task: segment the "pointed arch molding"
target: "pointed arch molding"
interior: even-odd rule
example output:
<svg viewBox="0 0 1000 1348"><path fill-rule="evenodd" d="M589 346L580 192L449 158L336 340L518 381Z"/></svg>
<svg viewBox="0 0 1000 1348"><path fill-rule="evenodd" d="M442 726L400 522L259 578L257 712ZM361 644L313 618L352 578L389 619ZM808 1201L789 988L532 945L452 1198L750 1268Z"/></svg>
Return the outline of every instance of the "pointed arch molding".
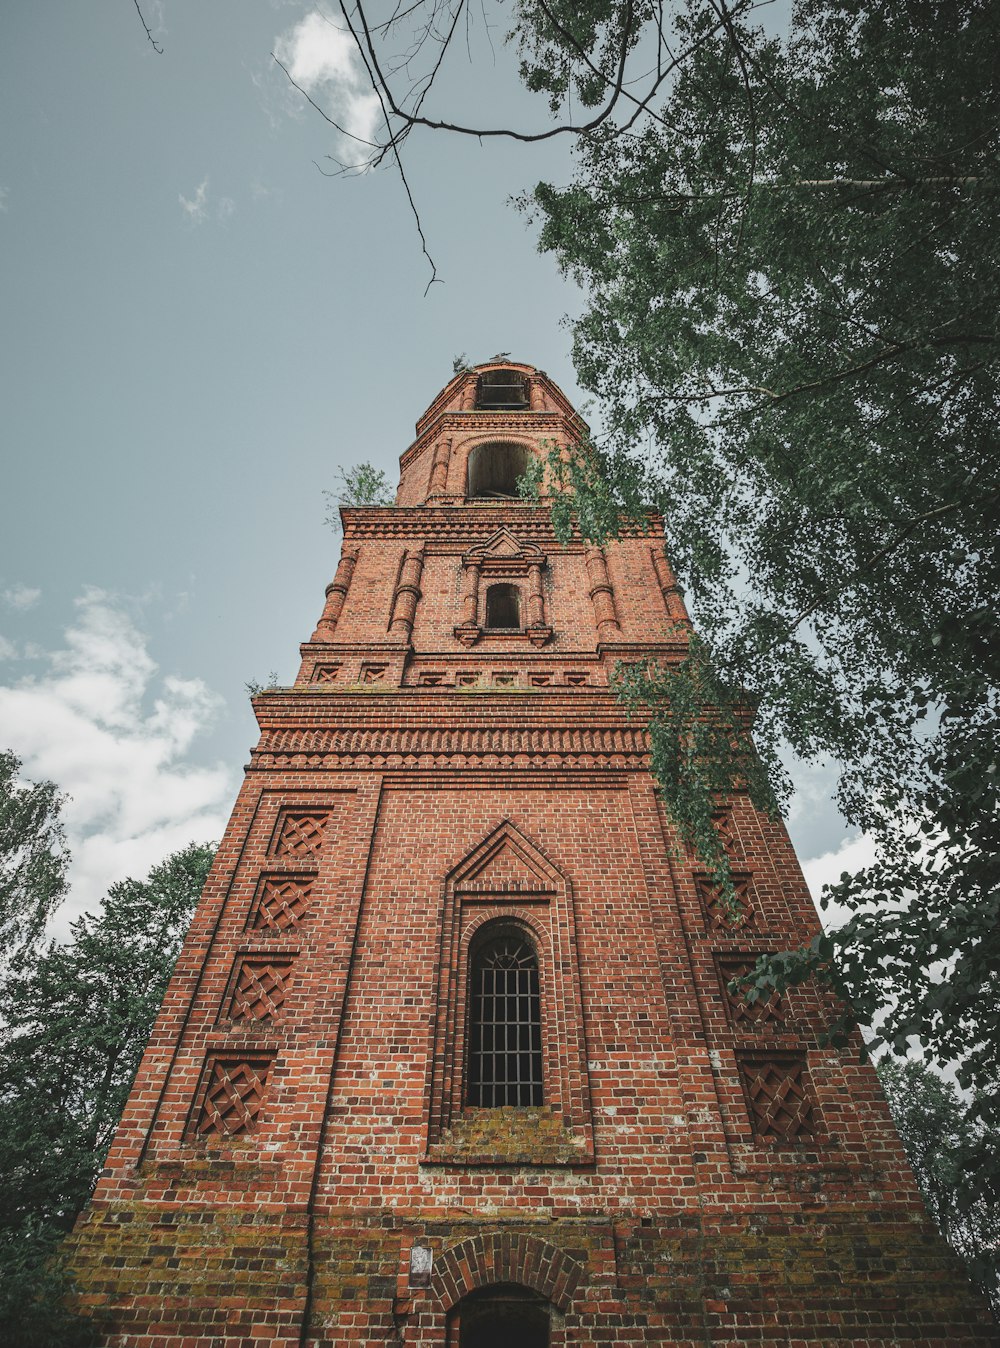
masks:
<svg viewBox="0 0 1000 1348"><path fill-rule="evenodd" d="M482 1233L468 1238L444 1251L437 1258L431 1284L431 1293L444 1310L449 1310L471 1292L496 1283L515 1283L527 1287L545 1297L562 1313L567 1313L585 1272L580 1263L560 1249L537 1237L512 1231Z"/></svg>
<svg viewBox="0 0 1000 1348"><path fill-rule="evenodd" d="M590 1165L595 1157L572 885L562 871L510 820L502 820L485 838L481 838L443 878L439 922L440 942L431 1063L426 1094L427 1139L424 1160L425 1164L478 1165ZM468 1108L465 1103L466 1038L470 945L485 924L501 921L521 927L538 953L543 1045L543 1104L539 1107Z"/></svg>

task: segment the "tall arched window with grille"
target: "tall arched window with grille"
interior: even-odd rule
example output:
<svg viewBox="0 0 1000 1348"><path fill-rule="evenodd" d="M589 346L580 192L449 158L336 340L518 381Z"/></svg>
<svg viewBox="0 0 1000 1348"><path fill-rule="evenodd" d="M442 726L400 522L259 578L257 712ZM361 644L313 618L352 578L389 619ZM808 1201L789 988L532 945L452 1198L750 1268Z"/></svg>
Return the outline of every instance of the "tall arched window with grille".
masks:
<svg viewBox="0 0 1000 1348"><path fill-rule="evenodd" d="M508 925L498 928L490 925L471 951L469 976L468 1056L466 1102L471 1107L536 1106L543 1104L540 994L538 960L534 945L524 928Z"/></svg>

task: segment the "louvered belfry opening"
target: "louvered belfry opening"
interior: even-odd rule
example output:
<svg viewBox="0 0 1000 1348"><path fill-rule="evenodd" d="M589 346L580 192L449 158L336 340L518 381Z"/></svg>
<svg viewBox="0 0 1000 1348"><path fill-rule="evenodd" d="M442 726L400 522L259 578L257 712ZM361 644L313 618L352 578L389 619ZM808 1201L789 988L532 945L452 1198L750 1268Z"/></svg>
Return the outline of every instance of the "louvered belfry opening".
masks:
<svg viewBox="0 0 1000 1348"><path fill-rule="evenodd" d="M529 386L527 378L508 368L483 372L479 375L477 383L476 402L476 410L526 410L529 406Z"/></svg>
<svg viewBox="0 0 1000 1348"><path fill-rule="evenodd" d="M540 998L538 964L534 948L522 932L510 929L485 940L472 955L470 974L469 1050L466 1103L472 1107L535 1106L543 1104Z"/></svg>

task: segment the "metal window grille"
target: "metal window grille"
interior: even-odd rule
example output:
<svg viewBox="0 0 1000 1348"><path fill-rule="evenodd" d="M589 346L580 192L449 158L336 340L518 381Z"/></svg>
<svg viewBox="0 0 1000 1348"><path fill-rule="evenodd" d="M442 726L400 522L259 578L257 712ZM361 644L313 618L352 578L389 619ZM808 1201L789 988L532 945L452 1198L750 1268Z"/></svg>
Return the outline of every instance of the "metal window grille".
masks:
<svg viewBox="0 0 1000 1348"><path fill-rule="evenodd" d="M543 1103L539 978L536 955L526 939L511 934L491 940L475 955L472 963L468 1087L468 1104L475 1107L536 1106Z"/></svg>

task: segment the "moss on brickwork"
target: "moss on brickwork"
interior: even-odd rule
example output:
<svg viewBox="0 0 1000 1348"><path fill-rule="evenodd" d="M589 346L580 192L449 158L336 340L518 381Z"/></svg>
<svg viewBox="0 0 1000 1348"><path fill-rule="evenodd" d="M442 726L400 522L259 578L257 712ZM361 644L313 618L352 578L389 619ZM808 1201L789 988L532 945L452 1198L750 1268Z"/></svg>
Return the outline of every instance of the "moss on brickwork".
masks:
<svg viewBox="0 0 1000 1348"><path fill-rule="evenodd" d="M699 1218L697 1212L620 1220L578 1219L490 1224L384 1214L316 1228L312 1342L324 1348L390 1339L402 1331L403 1341L424 1348L441 1344L450 1305L484 1278L537 1285L565 1316L565 1344L607 1345L633 1343L787 1345L790 1331L803 1343L902 1344L963 1348L999 1342L989 1316L973 1299L956 1262L935 1234L920 1222L828 1212L795 1218ZM305 1221L233 1208L197 1210L123 1204L92 1211L72 1238L72 1257L80 1289L79 1306L105 1326L115 1344L149 1348L174 1336L197 1348L268 1334L273 1344L296 1343L305 1297ZM415 1239L433 1249L436 1273L427 1289L409 1289L405 1283L405 1257Z"/></svg>

